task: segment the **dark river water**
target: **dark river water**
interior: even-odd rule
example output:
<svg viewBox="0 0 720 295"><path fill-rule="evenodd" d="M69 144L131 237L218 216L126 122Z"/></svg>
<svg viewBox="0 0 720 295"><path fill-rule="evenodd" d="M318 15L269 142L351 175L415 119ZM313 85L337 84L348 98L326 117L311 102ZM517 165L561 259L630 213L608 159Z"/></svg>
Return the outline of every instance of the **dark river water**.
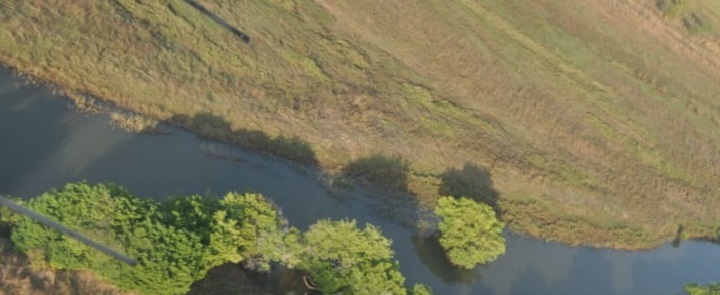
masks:
<svg viewBox="0 0 720 295"><path fill-rule="evenodd" d="M158 198L171 194L212 193L221 194L231 190L259 192L272 199L281 207L291 224L303 228L320 218L355 218L361 223L370 222L381 227L385 235L393 240L393 248L409 283L421 282L430 285L437 295L466 294L496 294L559 295L596 294L600 295L627 294L680 294L685 283L720 281L720 246L702 242L684 242L676 249L668 244L652 251L630 252L571 247L524 238L507 232L507 253L495 262L472 271L460 271L448 265L435 244L416 236L415 230L383 218L358 198L338 198L331 195L313 173L301 171L286 163L222 145L206 142L182 131L174 130L169 134L155 136L130 133L110 128L106 115L87 116L67 109L67 100L57 98L45 87L24 86L6 70L0 70L0 194L24 197L31 197L71 181L87 180L91 182L110 181L126 186L137 195ZM246 161L232 161L209 157L205 151L218 148Z"/></svg>

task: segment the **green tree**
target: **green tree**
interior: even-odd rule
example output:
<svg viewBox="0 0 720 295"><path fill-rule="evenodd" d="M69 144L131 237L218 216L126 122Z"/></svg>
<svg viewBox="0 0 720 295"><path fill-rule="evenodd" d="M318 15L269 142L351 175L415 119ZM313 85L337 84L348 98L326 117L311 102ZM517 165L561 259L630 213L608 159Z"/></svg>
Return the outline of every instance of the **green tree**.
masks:
<svg viewBox="0 0 720 295"><path fill-rule="evenodd" d="M275 206L267 201L261 194L241 194L230 192L219 202L222 209L216 213L216 225L213 240L230 239L229 245L234 248L238 256L228 261L234 261L241 259L251 263L259 270L269 270L269 260L273 258L280 258L280 253L284 252L282 240L285 233L286 221L281 217L279 212ZM232 251L221 251L217 253L231 253Z"/></svg>
<svg viewBox="0 0 720 295"><path fill-rule="evenodd" d="M505 252L505 240L502 234L504 224L497 219L494 211L490 206L465 198L441 197L435 210L441 220L439 225L440 235L439 239L441 246L445 249L448 259L454 264L463 268L469 269L494 260Z"/></svg>
<svg viewBox="0 0 720 295"><path fill-rule="evenodd" d="M686 293L689 295L720 295L720 284L714 283L706 286L702 286L698 284L688 284L685 288Z"/></svg>
<svg viewBox="0 0 720 295"><path fill-rule="evenodd" d="M324 294L334 294L342 290L347 294L363 295L394 294L406 295L407 291L403 285L405 279L399 271L399 263L392 260L394 254L390 247L391 241L383 236L377 227L367 224L364 229L359 229L354 220L343 220L339 221L321 220L311 226L304 236L304 249L299 267L309 272L316 281Z"/></svg>

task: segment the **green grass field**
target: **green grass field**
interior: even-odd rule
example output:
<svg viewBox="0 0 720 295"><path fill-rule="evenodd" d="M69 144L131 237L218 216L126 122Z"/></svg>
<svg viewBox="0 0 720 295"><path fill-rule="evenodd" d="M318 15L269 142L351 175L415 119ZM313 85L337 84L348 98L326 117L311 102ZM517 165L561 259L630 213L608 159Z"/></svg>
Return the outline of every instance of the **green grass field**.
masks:
<svg viewBox="0 0 720 295"><path fill-rule="evenodd" d="M690 237L714 237L720 224L720 87L719 1L593 0L583 1L535 0L378 1L280 0L256 1L203 0L199 2L250 37L247 44L182 0L116 0L110 1L0 0L0 61L22 73L58 86L79 102L86 94L156 120L173 122L201 134L269 152L307 164L317 164L333 174L377 154L404 158L410 165L405 186L426 205L438 198L442 175L471 163L489 168L504 220L515 230L537 237L566 243L632 249L647 248L672 239L681 223Z"/></svg>

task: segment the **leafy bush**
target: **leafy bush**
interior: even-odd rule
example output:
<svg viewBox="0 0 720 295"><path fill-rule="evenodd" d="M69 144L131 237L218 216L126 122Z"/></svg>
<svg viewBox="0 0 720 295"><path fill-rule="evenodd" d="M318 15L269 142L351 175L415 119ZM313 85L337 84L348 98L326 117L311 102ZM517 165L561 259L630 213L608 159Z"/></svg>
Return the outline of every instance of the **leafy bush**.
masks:
<svg viewBox="0 0 720 295"><path fill-rule="evenodd" d="M504 224L497 219L494 211L490 206L465 198L441 197L435 210L436 214L442 219L439 225L440 235L440 243L445 250L448 258L455 265L468 269L494 260L505 252L505 240L502 234Z"/></svg>
<svg viewBox="0 0 720 295"><path fill-rule="evenodd" d="M355 221L344 220L340 221L321 220L311 226L305 235L305 251L302 256L299 268L306 270L314 277L324 294L334 294L342 290L346 294L365 295L388 294L396 294L405 295L408 291L402 286L405 279L399 271L399 263L392 260L394 254L390 247L392 241L382 236L379 229L369 224L363 229L358 229Z"/></svg>

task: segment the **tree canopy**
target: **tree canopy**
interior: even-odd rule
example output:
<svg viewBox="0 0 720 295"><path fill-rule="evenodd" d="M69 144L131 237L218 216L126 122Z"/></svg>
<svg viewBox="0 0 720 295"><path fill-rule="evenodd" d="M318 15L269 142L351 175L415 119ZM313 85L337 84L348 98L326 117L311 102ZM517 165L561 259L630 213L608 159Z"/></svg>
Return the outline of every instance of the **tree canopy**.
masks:
<svg viewBox="0 0 720 295"><path fill-rule="evenodd" d="M399 271L399 263L393 260L394 252L390 249L391 241L383 236L378 228L368 223L363 229L359 229L354 220L343 220L337 221L321 220L311 226L305 235L305 248L299 268L307 270L314 277L324 294L334 294L339 291L357 295L396 294L404 295L408 292L403 285L405 279Z"/></svg>
<svg viewBox="0 0 720 295"><path fill-rule="evenodd" d="M467 198L441 197L435 210L441 220L439 225L440 235L439 242L444 249L450 262L460 267L469 269L494 260L505 252L505 240L502 235L503 223L497 219L494 210L486 204L479 203Z"/></svg>
<svg viewBox="0 0 720 295"><path fill-rule="evenodd" d="M304 233L288 225L276 207L261 195L230 193L221 198L197 195L173 197L161 202L135 197L128 190L113 184L90 184L82 182L66 184L62 189L50 191L38 197L23 202L25 206L79 231L90 238L135 258L138 262L136 266L129 266L21 215L13 214L3 216L2 223L12 226L11 238L17 248L27 254L31 260L56 269L89 269L123 289L145 294L171 295L187 293L192 283L203 278L211 268L227 263L243 262L246 267L262 271L269 270L271 260L287 267L305 270L315 279L323 293L331 295L343 290L347 295L407 294L404 284L404 278L390 248L391 241L383 236L378 228L369 224L360 230L353 220L319 220ZM412 288L411 294L430 294L428 288L421 286Z"/></svg>

